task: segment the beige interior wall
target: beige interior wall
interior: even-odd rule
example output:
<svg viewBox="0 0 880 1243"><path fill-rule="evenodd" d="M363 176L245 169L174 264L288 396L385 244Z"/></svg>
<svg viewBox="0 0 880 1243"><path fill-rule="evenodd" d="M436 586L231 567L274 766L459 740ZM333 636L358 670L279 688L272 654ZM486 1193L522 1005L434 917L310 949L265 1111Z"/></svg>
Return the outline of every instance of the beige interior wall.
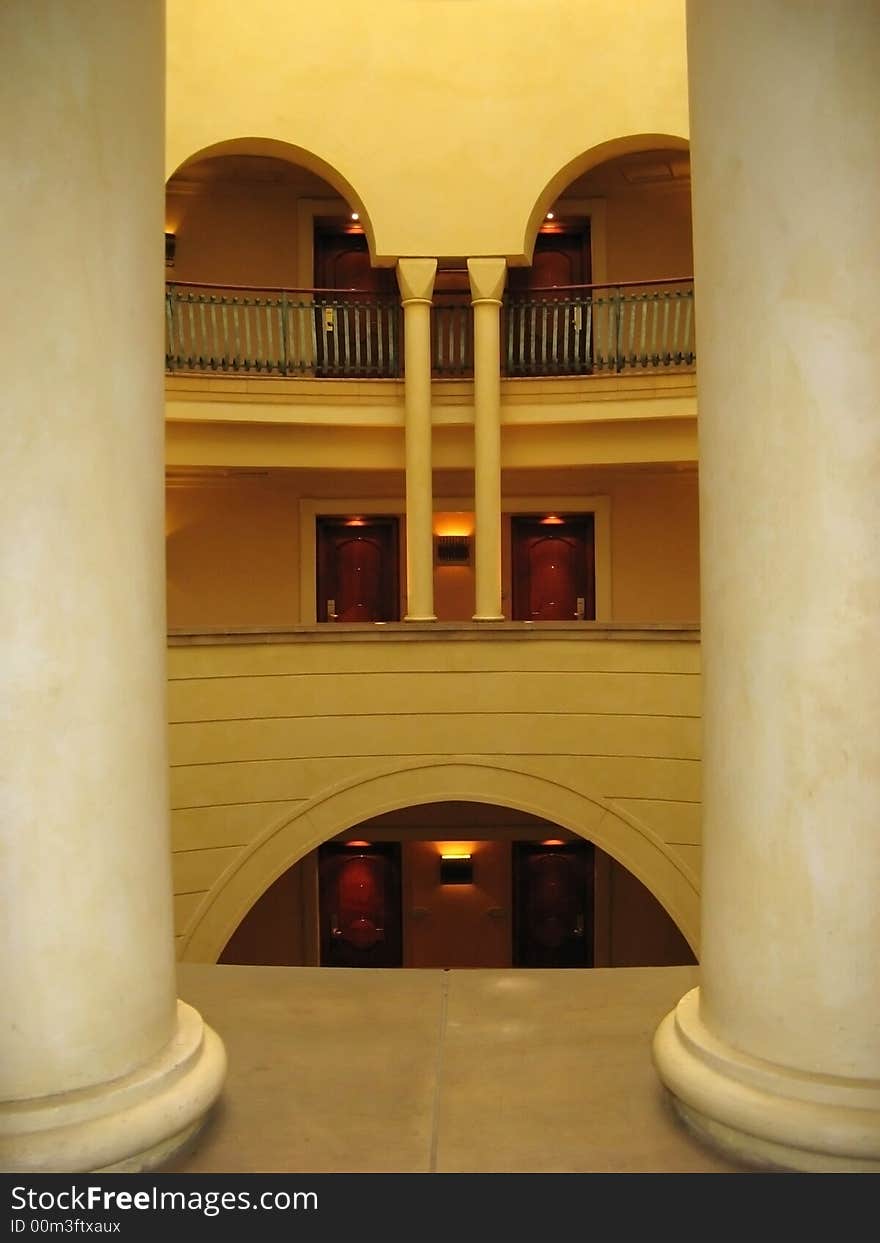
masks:
<svg viewBox="0 0 880 1243"><path fill-rule="evenodd" d="M167 489L166 531L167 607L169 628L187 627L290 626L299 619L298 530L298 509L288 489L267 476L242 476L175 484Z"/></svg>
<svg viewBox="0 0 880 1243"><path fill-rule="evenodd" d="M166 279L184 283L233 284L297 287L297 190L291 186L242 182L203 187L183 193L170 186L166 203L166 225L176 234L175 266L166 269Z"/></svg>
<svg viewBox="0 0 880 1243"><path fill-rule="evenodd" d="M518 630L484 634L474 643L472 630L428 633L408 630L356 636L331 627L275 642L175 644L169 649L169 709L177 930L182 954L197 960L216 955L266 886L318 843L389 810L452 798L528 810L593 840L647 884L692 942L696 944L699 853L699 648L694 634L627 639L569 631Z"/></svg>
<svg viewBox="0 0 880 1243"><path fill-rule="evenodd" d="M336 499L399 498L391 512L402 512L402 480L398 474L383 472L294 471L234 475L175 475L169 488L167 526L168 628L285 627L301 623L299 503L305 497L327 500L327 512L334 512ZM679 471L516 471L505 475L506 494L568 497L573 507L587 496L608 495L611 504L612 620L628 622L693 622L699 619L699 540L696 472L687 469ZM435 568L436 611L440 620L469 620L473 612L473 566ZM461 511L445 510L434 515L436 532L472 531L473 519L469 477L464 471L438 474L434 485L450 500L461 498Z"/></svg>
<svg viewBox="0 0 880 1243"><path fill-rule="evenodd" d="M699 514L697 471L691 469L669 473L635 472L620 475L615 480L612 493L612 574L613 616L616 621L693 622L700 619Z"/></svg>
<svg viewBox="0 0 880 1243"><path fill-rule="evenodd" d="M403 965L411 967L509 967L512 959L512 842L572 837L557 825L510 809L477 804L447 802L407 808L355 826L340 838L367 838L372 842L396 841L402 844ZM646 887L604 851L594 849L594 966L671 966L695 962L694 954L671 919ZM319 913L317 903L317 852L313 850L280 876L251 907L224 947L220 962L260 965L319 966ZM445 851L470 853L474 864L474 885L447 888L439 883L438 856Z"/></svg>
<svg viewBox="0 0 880 1243"><path fill-rule="evenodd" d="M640 281L693 275L693 253L689 165L687 152L666 150L621 157L603 163L573 182L564 192L555 206L560 216L566 214L566 201L586 199L603 204L603 229L601 241L604 249L605 281ZM594 250L600 239L594 235Z"/></svg>
<svg viewBox="0 0 880 1243"><path fill-rule="evenodd" d="M647 136L649 146L665 146L688 135L684 0L591 0L590 4L547 5L546 0L471 0L468 4L388 0L372 5L341 0L304 19L301 6L269 0L170 0L168 7L167 174L198 152L238 139L251 151L267 142L289 144L302 162L332 182L363 214L378 257L386 262L400 255L526 255L529 227L579 170L584 154L631 135Z"/></svg>
<svg viewBox="0 0 880 1243"><path fill-rule="evenodd" d="M223 285L248 285L292 288L313 283L310 237L313 213L348 221L349 206L326 181L289 162L269 157L222 156L196 163L169 180L166 195L166 228L175 235L176 251L174 265L166 269L167 280ZM601 225L596 221L593 228L594 280L631 281L690 276L693 270L689 163L686 151L648 151L606 161L572 183L553 206L558 216L582 216L584 199L601 207Z"/></svg>

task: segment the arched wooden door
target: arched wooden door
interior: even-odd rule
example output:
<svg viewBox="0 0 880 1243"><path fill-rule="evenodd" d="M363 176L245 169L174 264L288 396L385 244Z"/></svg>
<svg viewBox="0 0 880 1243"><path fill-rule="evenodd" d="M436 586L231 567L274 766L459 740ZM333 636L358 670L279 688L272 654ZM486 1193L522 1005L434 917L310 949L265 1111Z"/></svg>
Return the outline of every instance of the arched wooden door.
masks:
<svg viewBox="0 0 880 1243"><path fill-rule="evenodd" d="M397 375L400 344L398 294L394 270L372 267L366 238L361 230L336 228L316 228L314 240L314 284L318 292L315 296L315 330L316 374L346 376Z"/></svg>
<svg viewBox="0 0 880 1243"><path fill-rule="evenodd" d="M518 841L514 846L514 965L525 967L584 967L593 965L593 848L589 842L573 842L554 846Z"/></svg>
<svg viewBox="0 0 880 1243"><path fill-rule="evenodd" d="M547 224L537 236L531 267L510 269L508 287L511 297L508 303L504 333L506 344L506 371L510 374L579 374L591 371L591 339L586 312L587 290L571 288L590 285L591 277L590 233L588 221Z"/></svg>
<svg viewBox="0 0 880 1243"><path fill-rule="evenodd" d="M370 517L363 519L321 517L317 518L317 621L322 622L385 622L399 620L399 531L397 517Z"/></svg>
<svg viewBox="0 0 880 1243"><path fill-rule="evenodd" d="M512 620L543 621L591 620L595 618L595 567L593 514L548 518L514 516L511 520L512 562Z"/></svg>
<svg viewBox="0 0 880 1243"><path fill-rule="evenodd" d="M319 890L320 958L322 966L360 967L398 967L402 965L400 858L400 845L393 843L382 843L365 846L329 843L319 848Z"/></svg>

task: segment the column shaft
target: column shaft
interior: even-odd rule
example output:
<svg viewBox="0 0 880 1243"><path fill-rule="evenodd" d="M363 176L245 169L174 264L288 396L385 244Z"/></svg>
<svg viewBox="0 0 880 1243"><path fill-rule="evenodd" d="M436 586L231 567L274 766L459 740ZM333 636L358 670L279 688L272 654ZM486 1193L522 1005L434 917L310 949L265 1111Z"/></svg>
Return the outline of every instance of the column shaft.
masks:
<svg viewBox="0 0 880 1243"><path fill-rule="evenodd" d="M880 253L880 91L880 16L872 4L800 5L780 0L698 0L688 6L699 347L704 683L704 859L701 987L661 1027L656 1043L660 1071L693 1126L750 1158L802 1170L880 1168L880 905L880 851L877 846L880 613L880 422L878 418L880 314L874 258Z"/></svg>
<svg viewBox="0 0 880 1243"><path fill-rule="evenodd" d="M503 621L501 563L500 322L501 297L506 276L506 262L502 259L468 259L474 319L474 391L475 413L474 451L475 489L475 558L476 602L475 621Z"/></svg>
<svg viewBox="0 0 880 1243"><path fill-rule="evenodd" d="M433 259L400 259L397 270L404 312L406 524L407 564L407 598L406 621L434 621L433 586L433 522L430 310L437 261Z"/></svg>
<svg viewBox="0 0 880 1243"><path fill-rule="evenodd" d="M0 1106L0 1164L9 1170L87 1170L129 1162L142 1169L198 1121L220 1089L223 1049L194 1012L175 1003L166 748L163 499L162 286L164 33L162 3L10 1L3 9L0 43L16 71L3 98L4 145L14 174L2 182L5 298L17 330L5 337L3 372L9 421L3 444L0 522L3 530L2 817L7 869L4 1005L9 1017L0 1037L0 1098L17 1104Z"/></svg>

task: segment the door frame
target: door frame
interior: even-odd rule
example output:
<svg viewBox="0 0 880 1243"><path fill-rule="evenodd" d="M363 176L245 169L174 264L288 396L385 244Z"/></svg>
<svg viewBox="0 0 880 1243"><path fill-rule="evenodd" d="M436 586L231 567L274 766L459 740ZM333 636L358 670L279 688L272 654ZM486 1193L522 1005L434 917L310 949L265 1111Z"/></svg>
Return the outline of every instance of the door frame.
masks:
<svg viewBox="0 0 880 1243"><path fill-rule="evenodd" d="M363 525L351 526L345 516L321 513L315 519L315 536L317 567L316 578L316 615L325 600L329 603L329 595L325 597L319 590L323 580L323 587L328 588L327 579L332 577L336 584L334 595L338 594L339 584L329 569L326 555L322 557L322 535L330 531L347 533L350 540L360 538L354 533L363 529L382 530L386 533L382 537L382 556L387 553L390 564L382 564L379 589L383 607L387 605L392 616L380 619L385 622L401 620L400 568L401 528L400 516L396 514L359 515L363 520ZM336 620L336 615L324 617L322 623ZM323 551L328 552L325 545Z"/></svg>
<svg viewBox="0 0 880 1243"><path fill-rule="evenodd" d="M342 517L354 514L363 515L392 516L398 518L399 542L398 589L400 616L404 617L406 605L406 539L405 506L401 497L375 499L303 498L299 502L300 625L317 625L317 516Z"/></svg>
<svg viewBox="0 0 880 1243"><path fill-rule="evenodd" d="M518 495L502 498L502 581L504 585L503 606L509 615L512 559L510 517L515 514L540 516L551 512L592 513L594 518L595 564L595 622L612 621L611 530L611 497L602 494L583 497L554 495ZM330 516L357 514L396 515L400 521L400 553L399 582L401 617L406 613L406 513L404 497L376 498L302 498L299 502L299 612L301 625L317 625L316 577L317 570L316 519L319 514ZM434 512L473 511L473 497L435 497L433 501Z"/></svg>
<svg viewBox="0 0 880 1243"><path fill-rule="evenodd" d="M511 517L540 517L550 513L563 513L572 515L593 514L594 533L595 622L608 622L612 621L611 558L611 497L606 495L578 498L557 496L525 496L505 498L503 502L502 573L503 590L502 605L506 617L510 615L512 603L513 561Z"/></svg>

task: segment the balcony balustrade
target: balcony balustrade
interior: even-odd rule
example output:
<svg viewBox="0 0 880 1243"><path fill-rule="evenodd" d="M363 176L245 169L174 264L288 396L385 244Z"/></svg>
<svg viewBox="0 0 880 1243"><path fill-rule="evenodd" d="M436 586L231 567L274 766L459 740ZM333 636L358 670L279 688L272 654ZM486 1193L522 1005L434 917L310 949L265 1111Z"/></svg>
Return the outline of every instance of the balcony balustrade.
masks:
<svg viewBox="0 0 880 1243"><path fill-rule="evenodd" d="M695 356L692 279L548 288L509 295L505 299L502 337L503 367L506 376L564 376L694 366Z"/></svg>
<svg viewBox="0 0 880 1243"><path fill-rule="evenodd" d="M364 378L395 378L401 373L401 307L396 297L365 292L317 289L286 290L240 286L220 286L169 284L166 288L166 370L180 372Z"/></svg>
<svg viewBox="0 0 880 1243"><path fill-rule="evenodd" d="M174 283L166 287L166 369L170 372L354 378L398 378L402 371L402 311L396 296L363 292L321 289L292 290ZM693 368L696 359L693 280L684 279L544 288L506 295L502 309L501 370L506 377L556 377ZM473 316L469 301L441 299L432 308L432 370L437 378L459 378L473 375Z"/></svg>

